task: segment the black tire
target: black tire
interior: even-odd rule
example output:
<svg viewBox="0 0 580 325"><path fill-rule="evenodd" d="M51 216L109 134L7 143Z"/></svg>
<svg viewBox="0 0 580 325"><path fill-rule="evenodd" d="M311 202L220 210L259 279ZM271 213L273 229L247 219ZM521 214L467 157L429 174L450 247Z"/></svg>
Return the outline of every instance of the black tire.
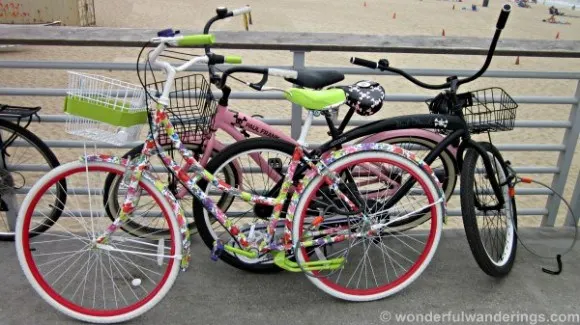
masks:
<svg viewBox="0 0 580 325"><path fill-rule="evenodd" d="M30 148L36 149L40 153L49 169L52 170L60 165L58 160L54 154L46 144L32 132L14 123L0 119L0 130L7 131L10 135L7 139L1 138L1 145L5 148L0 148L2 158L8 160L8 164L12 164L9 158L16 158L16 153L10 156L2 155L5 150L9 151L14 141L18 141L14 136L18 137L27 142ZM48 204L52 210L45 217L44 221L29 232L31 237L43 232L50 228L58 219L62 215L62 210L66 202L66 181L62 180L56 188L55 203ZM3 219L4 212L8 205L1 197L5 190L14 189L14 181L13 172L5 169L5 165L0 161L0 185L0 199L3 211L0 214L0 219ZM0 230L0 241L14 241L14 232ZM22 173L14 173L24 180L24 184L31 186L34 184L26 184L26 180Z"/></svg>
<svg viewBox="0 0 580 325"><path fill-rule="evenodd" d="M445 148L431 165L433 171L438 179L441 183L447 202L452 195L456 185L458 176L458 172L457 163L452 153ZM380 142L399 146L416 154L420 159L424 159L425 156L439 144L427 138L412 136L406 137L398 137L386 139ZM394 222L391 227L398 228L401 232L405 229L413 228L428 220L429 213L412 217L400 222ZM417 146L425 148L426 154L420 154L416 148ZM438 161L440 162L441 167L432 165Z"/></svg>
<svg viewBox="0 0 580 325"><path fill-rule="evenodd" d="M497 200L493 192L484 193L478 186L476 178L476 168L483 169L483 163L478 167L477 162L482 159L475 148L467 148L461 171L461 207L465 232L472 254L480 268L487 274L493 277L504 277L511 271L515 259L517 247L517 212L514 198L510 198L507 184L501 187L509 207L502 208L512 215L505 215L505 236L498 237L498 235L492 236L502 240L501 252L490 252L494 247L488 250L485 245L489 242L484 237L489 233L480 228L488 224L488 214L477 218L476 194L489 195L489 198ZM502 168L502 173L495 173L496 179L500 179L508 173L505 162L499 151L491 143L480 142L484 149L492 155ZM487 177L484 170L481 177ZM491 191L491 184L485 187ZM500 219L498 210L493 212L498 212L498 219ZM483 201L477 197L477 201ZM495 221L493 225L499 225ZM491 163L495 165L492 159Z"/></svg>
<svg viewBox="0 0 580 325"><path fill-rule="evenodd" d="M122 229L136 236L156 234L161 237L169 234L165 228L159 227L152 227L152 221L145 225L140 223L136 220L130 220L123 225ZM110 197L110 195L119 196L119 187L121 179L117 174L109 174L105 181L103 189L103 198L105 199ZM120 205L118 200L109 199L107 204L105 204L105 209L108 216L111 220L115 220ZM141 154L144 144L142 144L133 148L122 156L123 158L136 157ZM201 153L200 145L194 144L184 144L187 148L195 153ZM167 152L173 151L178 154L176 149L172 148L171 144L165 144L161 147ZM195 222L192 221L188 223L188 228L193 231L196 227ZM191 205L195 202L192 196L188 195L186 199L191 200ZM172 183L175 185L177 181L173 179ZM235 183L235 179L232 183L227 183L231 185ZM191 213L193 213L193 207L191 207ZM218 154L215 151L212 155ZM171 183L169 187L171 189ZM184 211L187 213L190 211Z"/></svg>
<svg viewBox="0 0 580 325"><path fill-rule="evenodd" d="M448 201L452 195L457 183L458 174L457 163L452 153L445 149L440 154L435 161L439 160L441 161L442 171L439 173L436 166L431 165L432 168L436 176L440 181L446 197ZM425 156L438 145L438 143L426 138L413 136L411 137L400 137L390 138L380 142L396 145L413 152L422 160ZM409 146L422 146L427 150L427 154L423 155L418 154L417 151Z"/></svg>
<svg viewBox="0 0 580 325"><path fill-rule="evenodd" d="M260 150L275 150L292 157L295 145L277 139L265 138L253 138L238 142L234 145L229 146L209 161L206 167L207 172L215 174L223 165L232 164L228 162L235 157L240 156L245 152ZM202 203L196 200L194 207L194 217L197 228L201 238L208 248L212 249L216 239L209 228L218 223L212 215L204 209ZM247 263L241 260L237 256L224 252L220 256L221 260L232 266L242 270L257 273L269 273L282 271L271 260L266 263ZM207 182L203 181L198 184L204 192L207 190Z"/></svg>

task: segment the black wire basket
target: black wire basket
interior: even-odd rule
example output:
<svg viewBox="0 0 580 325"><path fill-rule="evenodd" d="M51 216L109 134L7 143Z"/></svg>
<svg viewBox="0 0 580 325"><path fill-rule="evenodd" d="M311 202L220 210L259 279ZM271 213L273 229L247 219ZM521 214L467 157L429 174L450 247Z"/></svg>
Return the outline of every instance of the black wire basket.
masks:
<svg viewBox="0 0 580 325"><path fill-rule="evenodd" d="M211 90L211 85L202 74L187 72L178 72L175 77L169 95L170 104L165 109L174 128L181 141L186 144L201 144L212 131L217 108L216 100ZM147 94L147 104L150 117L154 119L155 109L166 82L166 75L159 69L154 68L149 60L151 51L146 52L148 43L142 48L137 61L137 71L139 79ZM167 48L159 55L160 59L175 66L180 65L198 56L195 49L171 49ZM158 141L161 145L172 143L163 126L160 126ZM139 65L144 55L144 69ZM151 122L150 128L154 126Z"/></svg>
<svg viewBox="0 0 580 325"><path fill-rule="evenodd" d="M209 84L203 75L199 74L193 74L175 78L173 83L172 90L169 95L170 103L165 109L174 128L183 143L201 143L212 130L216 113L217 105ZM166 80L152 83L146 85L148 101L149 112L152 118L154 117L156 103L163 90ZM158 141L161 145L171 142L164 128L160 126Z"/></svg>
<svg viewBox="0 0 580 325"><path fill-rule="evenodd" d="M516 117L516 110L518 105L502 88L494 87L458 94L457 98L462 108L463 115L468 127L470 133L475 134L489 132L507 131L513 130ZM449 104L447 103L442 103L438 105L432 105L432 99L426 102L430 106L431 113L442 114L441 106ZM438 132L444 134L450 134L453 130L437 129ZM453 112L449 114L457 114Z"/></svg>

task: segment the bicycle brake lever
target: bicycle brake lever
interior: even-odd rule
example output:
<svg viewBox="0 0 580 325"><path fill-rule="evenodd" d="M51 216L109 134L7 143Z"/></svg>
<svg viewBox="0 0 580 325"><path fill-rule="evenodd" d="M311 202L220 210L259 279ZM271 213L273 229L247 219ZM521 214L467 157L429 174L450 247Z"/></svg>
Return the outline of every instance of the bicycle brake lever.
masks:
<svg viewBox="0 0 580 325"><path fill-rule="evenodd" d="M264 72L263 77L260 81L256 83L252 83L248 84L250 88L257 90L257 91L261 91L264 85L267 83L268 79L268 74Z"/></svg>
<svg viewBox="0 0 580 325"><path fill-rule="evenodd" d="M250 82L249 87L255 90L259 91L263 90L262 89L263 84L262 86L260 83L251 83Z"/></svg>

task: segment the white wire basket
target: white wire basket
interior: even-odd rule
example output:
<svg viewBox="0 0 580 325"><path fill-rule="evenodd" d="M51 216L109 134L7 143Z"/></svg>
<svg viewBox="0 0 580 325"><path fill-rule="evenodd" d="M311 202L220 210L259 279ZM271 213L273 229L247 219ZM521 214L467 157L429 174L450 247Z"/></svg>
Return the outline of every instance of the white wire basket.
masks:
<svg viewBox="0 0 580 325"><path fill-rule="evenodd" d="M145 96L145 92L141 86L102 76L69 71L69 81L65 105L67 116L65 131L70 134L118 146L131 142L138 141L143 125L147 123L147 106Z"/></svg>

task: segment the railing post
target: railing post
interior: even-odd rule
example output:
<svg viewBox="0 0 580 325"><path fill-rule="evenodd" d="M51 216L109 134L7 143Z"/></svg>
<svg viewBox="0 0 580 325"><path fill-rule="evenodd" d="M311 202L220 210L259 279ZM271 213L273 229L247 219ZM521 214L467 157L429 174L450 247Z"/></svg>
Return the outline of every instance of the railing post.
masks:
<svg viewBox="0 0 580 325"><path fill-rule="evenodd" d="M302 107L296 104L292 104L291 119L291 135L294 140L299 138L302 126ZM305 51L293 51L293 69L303 69L305 66Z"/></svg>
<svg viewBox="0 0 580 325"><path fill-rule="evenodd" d="M551 186L559 195L564 195L565 187L577 143L580 130L580 81L579 79L575 93L576 103L572 105L569 120L571 123L571 128L566 130L563 139L564 151L560 153L557 164L560 169L559 173L555 174ZM559 208L561 199L555 195L550 195L547 202L546 207L548 211L548 215L543 217L541 226L554 226ZM578 202L571 202L573 207Z"/></svg>
<svg viewBox="0 0 580 325"><path fill-rule="evenodd" d="M576 183L575 188L572 195L571 201L569 202L571 207L574 214L577 219L575 221L570 211L567 215L566 224L568 226L573 226L577 224L577 220L580 219L580 172L579 172Z"/></svg>

